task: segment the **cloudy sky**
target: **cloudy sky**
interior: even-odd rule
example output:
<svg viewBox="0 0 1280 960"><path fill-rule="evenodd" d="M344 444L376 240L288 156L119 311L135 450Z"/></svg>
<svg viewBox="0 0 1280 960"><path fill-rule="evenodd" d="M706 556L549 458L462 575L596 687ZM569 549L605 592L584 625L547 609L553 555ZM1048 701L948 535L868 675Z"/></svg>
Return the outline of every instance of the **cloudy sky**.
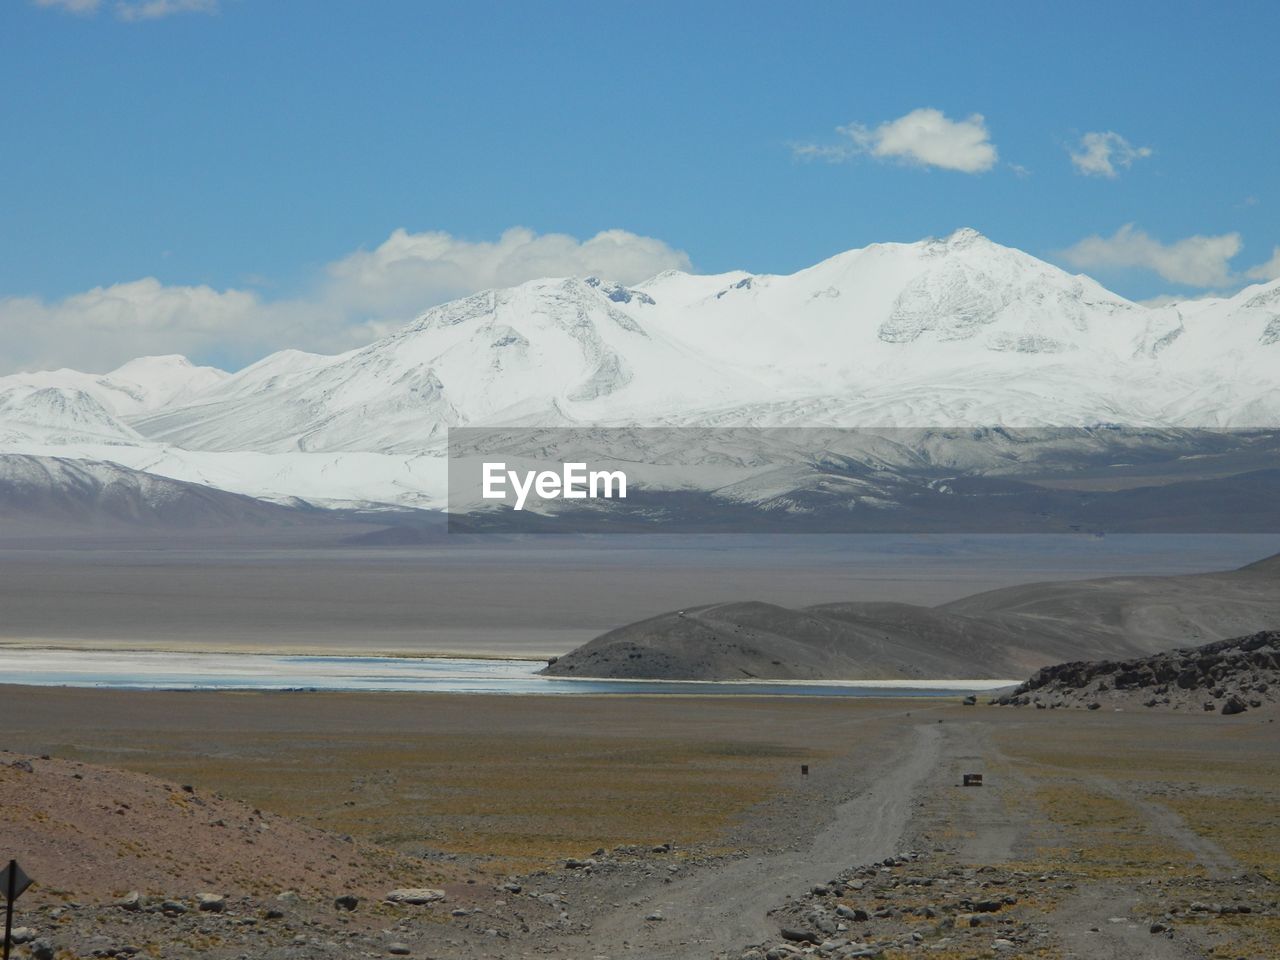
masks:
<svg viewBox="0 0 1280 960"><path fill-rule="evenodd" d="M283 346L335 352L359 344L445 298L545 275L595 273L630 282L667 268L791 272L852 246L946 234L961 225L1098 279L1132 299L1224 293L1280 275L1280 85L1273 68L1280 9L1274 2L1073 4L818 3L428 3L400 0L3 0L0 16L0 372L64 365L104 371L137 354L178 352L233 368Z"/></svg>

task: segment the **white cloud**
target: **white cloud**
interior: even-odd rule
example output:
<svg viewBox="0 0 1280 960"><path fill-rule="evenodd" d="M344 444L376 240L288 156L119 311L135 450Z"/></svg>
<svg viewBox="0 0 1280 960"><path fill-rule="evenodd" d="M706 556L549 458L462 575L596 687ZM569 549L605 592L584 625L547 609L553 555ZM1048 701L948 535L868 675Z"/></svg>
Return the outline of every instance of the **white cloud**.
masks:
<svg viewBox="0 0 1280 960"><path fill-rule="evenodd" d="M1273 249L1272 255L1269 260L1246 271L1245 275L1248 279L1266 282L1271 280L1280 279L1280 245Z"/></svg>
<svg viewBox="0 0 1280 960"><path fill-rule="evenodd" d="M102 0L34 0L36 6L47 8L55 8L78 14L90 14L96 12Z"/></svg>
<svg viewBox="0 0 1280 960"><path fill-rule="evenodd" d="M484 288L512 286L538 277L599 275L626 284L638 282L666 269L689 269L689 257L661 241L620 230L603 231L583 243L565 234L538 235L524 227L507 230L496 242L469 242L442 232L410 233L400 229L372 251L359 251L327 266L331 297L350 309L383 314L419 310L423 304L439 302Z"/></svg>
<svg viewBox="0 0 1280 960"><path fill-rule="evenodd" d="M252 341L263 307L252 293L236 291L219 292L204 286L166 286L151 277L136 281L95 288L54 302L32 297L0 298L0 330L4 334L0 354L0 370L33 369L66 366L99 371L110 369L133 356L161 353L197 353L218 348L223 340Z"/></svg>
<svg viewBox="0 0 1280 960"><path fill-rule="evenodd" d="M1152 271L1168 281L1198 287L1225 286L1232 280L1229 262L1242 248L1241 236L1235 232L1217 236L1191 236L1170 244L1162 243L1128 223L1107 239L1096 235L1085 238L1063 252L1062 257L1072 266L1082 269L1140 268Z"/></svg>
<svg viewBox="0 0 1280 960"><path fill-rule="evenodd" d="M1115 179L1118 174L1117 167L1128 169L1135 160L1151 156L1153 152L1150 147L1135 147L1117 132L1085 132L1076 149L1068 148L1071 160L1078 173L1088 176L1098 176Z"/></svg>
<svg viewBox="0 0 1280 960"><path fill-rule="evenodd" d="M833 145L797 144L792 150L797 157L840 162L863 154L914 165L960 171L966 173L981 173L992 169L998 158L997 148L991 142L983 115L975 114L963 120L952 120L935 108L919 108L897 119L883 123L873 129L859 124L838 127L837 132L844 139Z"/></svg>
<svg viewBox="0 0 1280 960"><path fill-rule="evenodd" d="M134 0L130 2L119 0L115 6L115 14L119 20L136 21L158 19L181 13L200 13L213 14L218 11L218 0Z"/></svg>
<svg viewBox="0 0 1280 960"><path fill-rule="evenodd" d="M220 0L115 0L111 8L117 19L129 22L158 19L182 13L198 13L213 14L218 12ZM55 8L81 15L94 15L104 6L103 0L33 0L38 7Z"/></svg>
<svg viewBox="0 0 1280 960"><path fill-rule="evenodd" d="M596 275L630 284L670 268L689 268L689 257L661 241L620 230L605 231L583 242L562 234L539 235L519 227L508 231L496 242L470 242L439 232L416 234L398 230L374 250L357 251L328 265L320 282L308 294L290 299L266 300L254 292L234 289L219 291L207 286L170 286L150 278L93 289L54 301L33 297L0 298L0 372L68 366L102 372L140 355L177 353L225 357L229 364L246 363L283 346L330 352L351 349L385 333L432 305L488 287L512 285L542 276Z"/></svg>

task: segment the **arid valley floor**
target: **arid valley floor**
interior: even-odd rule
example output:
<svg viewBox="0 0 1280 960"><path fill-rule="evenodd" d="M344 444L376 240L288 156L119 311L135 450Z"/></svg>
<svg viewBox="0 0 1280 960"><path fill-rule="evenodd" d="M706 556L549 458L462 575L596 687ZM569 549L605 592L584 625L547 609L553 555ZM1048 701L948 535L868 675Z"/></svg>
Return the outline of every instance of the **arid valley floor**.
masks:
<svg viewBox="0 0 1280 960"><path fill-rule="evenodd" d="M889 698L498 697L320 693L149 693L7 686L0 689L8 753L0 754L0 835L39 884L18 903L24 955L267 958L412 956L422 958L776 958L807 954L823 957L1269 958L1280 943L1280 746L1274 708L1235 716L1152 710L1039 710ZM423 905L386 902L394 888L436 888L444 898ZM983 787L958 786L971 771L984 774Z"/></svg>

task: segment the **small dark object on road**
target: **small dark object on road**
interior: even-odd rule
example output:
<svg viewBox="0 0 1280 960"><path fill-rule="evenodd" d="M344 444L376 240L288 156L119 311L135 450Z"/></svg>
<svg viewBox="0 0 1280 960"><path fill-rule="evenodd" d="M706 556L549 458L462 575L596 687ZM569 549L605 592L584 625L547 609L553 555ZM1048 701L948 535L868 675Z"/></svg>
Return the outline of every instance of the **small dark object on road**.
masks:
<svg viewBox="0 0 1280 960"><path fill-rule="evenodd" d="M983 774L979 773L965 773L963 776L962 785L966 787L973 786L983 786Z"/></svg>

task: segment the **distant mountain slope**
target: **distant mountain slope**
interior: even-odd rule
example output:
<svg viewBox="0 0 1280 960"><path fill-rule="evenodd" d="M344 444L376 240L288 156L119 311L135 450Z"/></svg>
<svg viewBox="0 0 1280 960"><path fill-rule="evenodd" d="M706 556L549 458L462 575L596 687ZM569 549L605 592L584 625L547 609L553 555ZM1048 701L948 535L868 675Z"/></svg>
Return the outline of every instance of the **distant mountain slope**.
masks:
<svg viewBox="0 0 1280 960"><path fill-rule="evenodd" d="M107 374L97 375L67 369L0 376L0 442L10 445L142 444L146 441L123 421L124 417L168 406L183 405L229 376L211 367L197 367L181 356L140 357Z"/></svg>
<svg viewBox="0 0 1280 960"><path fill-rule="evenodd" d="M1176 577L1131 577L1025 585L985 593L933 608L887 603L828 604L797 610L754 602L726 603L672 612L610 631L549 665L543 673L556 676L673 679L743 679L748 678L853 680L935 678L1012 678L1057 661L1131 657L1280 626L1280 556L1235 571Z"/></svg>
<svg viewBox="0 0 1280 960"><path fill-rule="evenodd" d="M115 416L128 416L188 403L205 391L224 381L230 374L212 367L197 366L181 355L137 357L107 374L92 374L68 369L12 374L0 378L0 391L13 387L48 388L82 392L90 396Z"/></svg>
<svg viewBox="0 0 1280 960"><path fill-rule="evenodd" d="M1016 586L973 596L938 607L939 612L976 619L995 628L1035 636L1038 646L1056 659L1099 659L1143 655L1178 646L1192 645L1280 627L1280 557L1273 557L1238 570L1177 577L1129 577Z"/></svg>
<svg viewBox="0 0 1280 960"><path fill-rule="evenodd" d="M163 478L112 463L0 453L0 524L8 534L24 528L46 530L64 527L138 527L158 529L261 527L325 522L311 511L275 504L197 484Z"/></svg>
<svg viewBox="0 0 1280 960"><path fill-rule="evenodd" d="M6 386L0 380L0 441L8 445L43 445L113 444L130 445L144 442L142 437L118 419L88 392L72 387L40 386L13 384Z"/></svg>
<svg viewBox="0 0 1280 960"><path fill-rule="evenodd" d="M295 352L269 357L226 382L194 404L136 419L135 426L149 437L178 445L211 450L415 452L442 444L447 427L476 422L516 423L529 419L544 426L573 421L565 410L592 411L603 416L658 415L693 403L726 402L754 387L742 377L720 372L714 359L693 356L662 334L648 329L622 308L636 294L592 279L538 280L510 290L490 291L433 309L393 335L338 357L309 358Z"/></svg>
<svg viewBox="0 0 1280 960"><path fill-rule="evenodd" d="M550 664L543 672L555 676L705 680L759 678L809 680L1011 677L1026 674L1016 658L1001 646L1001 636L956 618L937 617L929 609L900 605L845 605L792 609L759 602L738 602L691 608L646 620L607 633Z"/></svg>

